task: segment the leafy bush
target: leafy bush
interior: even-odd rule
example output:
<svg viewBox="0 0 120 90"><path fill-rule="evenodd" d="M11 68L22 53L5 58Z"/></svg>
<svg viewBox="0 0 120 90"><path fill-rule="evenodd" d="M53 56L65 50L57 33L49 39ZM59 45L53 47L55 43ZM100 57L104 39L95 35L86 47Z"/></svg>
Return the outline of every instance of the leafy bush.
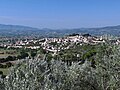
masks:
<svg viewBox="0 0 120 90"><path fill-rule="evenodd" d="M24 60L27 61L21 64L17 64L12 70L10 74L5 81L5 86L6 90L41 90L76 90L77 89L82 90L88 90L88 87L91 90L96 90L95 84L96 84L94 77L92 77L91 72L92 72L92 68L88 68L89 66L89 64L87 62L82 65L81 66L76 63L69 67L64 63L60 61L54 61L56 60L49 61L49 63L43 60Z"/></svg>
<svg viewBox="0 0 120 90"><path fill-rule="evenodd" d="M13 64L11 62L7 62L6 65L8 68L12 66Z"/></svg>
<svg viewBox="0 0 120 90"><path fill-rule="evenodd" d="M66 63L62 62L63 61L53 60L49 61L36 59L32 60L33 59L25 59L24 62L22 62L13 67L10 73L6 78L4 81L4 84L3 84L6 90L120 90L120 47L114 46L112 46L112 50L111 51L112 53L108 55L101 56L100 54L97 54L95 58L96 64L96 68L92 68L90 62L86 60L85 63L81 64L78 64L81 62L75 63L74 62L71 66L67 66ZM111 45L110 47L105 50L111 48Z"/></svg>
<svg viewBox="0 0 120 90"><path fill-rule="evenodd" d="M0 78L0 90L5 90L5 87L3 79Z"/></svg>
<svg viewBox="0 0 120 90"><path fill-rule="evenodd" d="M98 58L102 56L97 55L96 58L97 62L96 75L97 81L99 84L99 85L102 89L103 90L119 90L120 88L120 47L115 45L116 46L109 46L106 51L111 49L111 54L107 54L105 55L101 58Z"/></svg>
<svg viewBox="0 0 120 90"><path fill-rule="evenodd" d="M0 71L0 75L3 75L3 71Z"/></svg>

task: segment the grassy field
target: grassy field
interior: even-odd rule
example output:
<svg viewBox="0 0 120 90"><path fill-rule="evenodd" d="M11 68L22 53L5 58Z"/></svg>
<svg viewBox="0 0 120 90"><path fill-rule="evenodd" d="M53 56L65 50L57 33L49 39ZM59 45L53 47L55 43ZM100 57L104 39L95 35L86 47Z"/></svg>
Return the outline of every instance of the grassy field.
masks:
<svg viewBox="0 0 120 90"><path fill-rule="evenodd" d="M8 50L0 49L0 58L5 58L9 56L17 56L18 54L19 53L15 50ZM3 54L2 55L2 53L3 53Z"/></svg>
<svg viewBox="0 0 120 90"><path fill-rule="evenodd" d="M7 58L9 56L17 56L19 54L0 54L0 58Z"/></svg>
<svg viewBox="0 0 120 90"><path fill-rule="evenodd" d="M8 75L9 73L9 68L5 68L4 70L4 68L0 68L0 71L2 71L4 75Z"/></svg>

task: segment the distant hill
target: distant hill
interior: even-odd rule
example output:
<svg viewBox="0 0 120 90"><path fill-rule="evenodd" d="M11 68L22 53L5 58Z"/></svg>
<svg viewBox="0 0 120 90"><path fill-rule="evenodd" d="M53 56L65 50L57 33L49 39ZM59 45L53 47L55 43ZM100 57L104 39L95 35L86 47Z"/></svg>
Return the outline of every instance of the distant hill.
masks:
<svg viewBox="0 0 120 90"><path fill-rule="evenodd" d="M0 31L1 29L6 30L26 30L24 29L29 30L37 30L38 28L29 27L27 26L15 25L10 25L0 24Z"/></svg>
<svg viewBox="0 0 120 90"><path fill-rule="evenodd" d="M83 33L88 33L92 35L99 35L108 34L115 35L119 36L120 34L120 25L116 26L112 26L97 28L85 28L69 29L59 29L55 30L46 28L42 29L35 28L26 26L14 25L8 25L0 24L0 36L37 36L46 37L50 37L61 36L70 34L75 33L81 33L85 34Z"/></svg>
<svg viewBox="0 0 120 90"><path fill-rule="evenodd" d="M16 25L8 25L0 24L0 36L20 36L31 35L36 33L38 32L35 32L40 30L37 28L30 27L26 26ZM42 31L41 30L41 32L42 32Z"/></svg>

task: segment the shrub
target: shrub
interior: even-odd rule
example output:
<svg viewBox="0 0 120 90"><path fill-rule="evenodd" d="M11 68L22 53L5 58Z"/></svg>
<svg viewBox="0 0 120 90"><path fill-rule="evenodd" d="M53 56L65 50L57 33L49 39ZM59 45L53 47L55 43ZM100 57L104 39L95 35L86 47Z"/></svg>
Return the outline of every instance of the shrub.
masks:
<svg viewBox="0 0 120 90"><path fill-rule="evenodd" d="M12 66L12 63L11 62L7 62L6 65L8 68Z"/></svg>
<svg viewBox="0 0 120 90"><path fill-rule="evenodd" d="M13 56L9 56L6 58L6 62L9 61L13 61L14 60Z"/></svg>
<svg viewBox="0 0 120 90"><path fill-rule="evenodd" d="M0 68L3 68L3 64L0 64Z"/></svg>
<svg viewBox="0 0 120 90"><path fill-rule="evenodd" d="M3 75L3 71L0 71L0 75Z"/></svg>
<svg viewBox="0 0 120 90"><path fill-rule="evenodd" d="M44 60L34 59L35 60L29 59L25 59L24 62L22 62L13 67L10 73L6 78L4 81L4 84L3 84L6 90L120 90L120 47L114 46L112 48L112 52L111 54L102 56L102 59L100 54L97 54L95 58L96 62L96 68L92 68L91 65L91 63L89 61L85 60L85 63L81 64L78 64L81 62L75 63L74 62L71 66L67 66L64 62L56 60L51 60L48 62Z"/></svg>
<svg viewBox="0 0 120 90"><path fill-rule="evenodd" d="M0 78L0 90L5 90L5 87L4 82L2 78Z"/></svg>

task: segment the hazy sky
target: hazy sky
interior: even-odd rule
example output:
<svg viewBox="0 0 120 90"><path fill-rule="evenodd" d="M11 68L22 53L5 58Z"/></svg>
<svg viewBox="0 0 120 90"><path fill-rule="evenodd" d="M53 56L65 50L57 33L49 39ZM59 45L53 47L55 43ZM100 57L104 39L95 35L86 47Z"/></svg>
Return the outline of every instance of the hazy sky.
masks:
<svg viewBox="0 0 120 90"><path fill-rule="evenodd" d="M96 27L114 25L119 25L120 23L120 0L0 0L0 23L3 24L11 24L24 25L36 27L41 28L70 28L89 27Z"/></svg>

